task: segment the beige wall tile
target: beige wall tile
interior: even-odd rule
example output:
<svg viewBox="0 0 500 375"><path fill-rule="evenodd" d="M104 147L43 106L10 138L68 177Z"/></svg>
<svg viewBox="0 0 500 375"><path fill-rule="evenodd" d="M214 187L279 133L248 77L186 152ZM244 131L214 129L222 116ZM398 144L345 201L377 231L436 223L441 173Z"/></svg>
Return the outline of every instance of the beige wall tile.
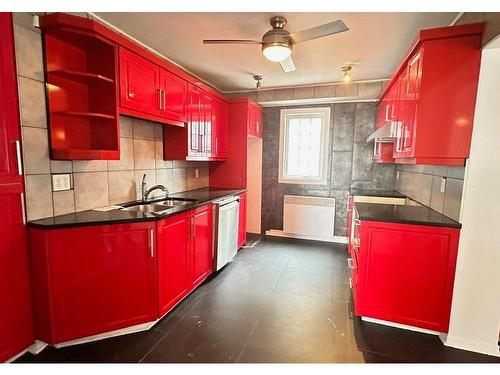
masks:
<svg viewBox="0 0 500 375"><path fill-rule="evenodd" d="M28 220L35 220L53 216L53 207L51 185L51 178L50 174L46 174L42 175L29 175L25 176L26 186L27 214Z"/></svg>
<svg viewBox="0 0 500 375"><path fill-rule="evenodd" d="M346 84L340 84L336 85L336 89L335 96L338 97L353 97L358 96L359 84L355 83L350 83Z"/></svg>
<svg viewBox="0 0 500 375"><path fill-rule="evenodd" d="M381 95L382 87L382 83L380 82L360 82L358 88L358 96L362 97L365 96L377 98Z"/></svg>
<svg viewBox="0 0 500 375"><path fill-rule="evenodd" d="M81 211L103 206L109 205L108 184L108 179L107 172L86 172L84 173L74 173L74 183L75 205L76 211Z"/></svg>
<svg viewBox="0 0 500 375"><path fill-rule="evenodd" d="M46 128L47 126L46 115L45 98L44 83L23 77L18 77L18 82L20 101L21 122L23 126L28 126Z"/></svg>
<svg viewBox="0 0 500 375"><path fill-rule="evenodd" d="M92 160L86 161L88 160L79 161L81 160L75 160L77 161L73 161L73 171L76 172L84 172L103 171L107 171L107 161L105 160Z"/></svg>
<svg viewBox="0 0 500 375"><path fill-rule="evenodd" d="M133 135L134 139L142 139L153 140L155 139L154 124L153 122L148 121L134 118L132 122L133 122Z"/></svg>
<svg viewBox="0 0 500 375"><path fill-rule="evenodd" d="M69 190L67 191L63 191L53 192L54 215L62 215L71 213L75 212L75 207L74 190Z"/></svg>
<svg viewBox="0 0 500 375"><path fill-rule="evenodd" d="M439 176L433 176L432 179L431 196L430 207L436 211L442 213L443 213L444 203L444 195L445 194L440 191L441 183L441 177Z"/></svg>
<svg viewBox="0 0 500 375"><path fill-rule="evenodd" d="M44 75L42 53L42 49L41 34L34 32L32 28L28 28L14 24L15 47L16 51L16 60L17 70L19 75L40 81L44 81Z"/></svg>
<svg viewBox="0 0 500 375"><path fill-rule="evenodd" d="M298 87L293 89L293 98L296 99L305 99L314 98L314 87Z"/></svg>
<svg viewBox="0 0 500 375"><path fill-rule="evenodd" d="M23 152L24 170L26 174L43 174L50 173L50 164L48 144L48 137L47 130L42 128L22 127L23 139Z"/></svg>
<svg viewBox="0 0 500 375"><path fill-rule="evenodd" d="M154 170L135 170L134 173L134 177L136 189L136 199L141 199L142 197L142 183L141 185L142 179L144 174L146 174L146 189L148 189L155 185L156 185L156 171Z"/></svg>
<svg viewBox="0 0 500 375"><path fill-rule="evenodd" d="M110 204L125 203L123 202L131 201L136 199L136 188L135 173L131 170L126 171L112 171L108 172L109 186L109 198Z"/></svg>
<svg viewBox="0 0 500 375"><path fill-rule="evenodd" d="M164 125L156 123L155 122L154 128L155 140L164 142L163 141L163 127ZM170 125L165 125L168 126Z"/></svg>
<svg viewBox="0 0 500 375"><path fill-rule="evenodd" d="M25 27L27 29L39 34L41 33L40 29L33 27L33 15L32 13L24 12L13 12L13 22L18 25L21 26Z"/></svg>
<svg viewBox="0 0 500 375"><path fill-rule="evenodd" d="M174 168L173 171L172 193L182 192L187 190L187 179L186 168Z"/></svg>
<svg viewBox="0 0 500 375"><path fill-rule="evenodd" d="M120 137L133 138L133 119L122 115L119 120L120 124Z"/></svg>
<svg viewBox="0 0 500 375"><path fill-rule="evenodd" d="M187 179L186 182L187 190L192 190L207 187L209 183L208 178L209 173L208 168L188 168L186 170ZM195 177L195 173L196 169L200 170L199 171L199 177Z"/></svg>
<svg viewBox="0 0 500 375"><path fill-rule="evenodd" d="M323 86L318 86L314 87L314 97L316 98L335 97L335 85L321 85Z"/></svg>
<svg viewBox="0 0 500 375"><path fill-rule="evenodd" d="M134 167L136 169L155 169L155 144L154 140L133 139Z"/></svg>
<svg viewBox="0 0 500 375"><path fill-rule="evenodd" d="M462 195L463 184L463 180L448 178L446 184L446 188L444 202L444 209L443 214L457 221L460 219L460 211Z"/></svg>
<svg viewBox="0 0 500 375"><path fill-rule="evenodd" d="M442 176L447 176L448 166L433 166L433 172L431 172L435 175Z"/></svg>
<svg viewBox="0 0 500 375"><path fill-rule="evenodd" d="M155 165L156 169L160 169L171 168L173 167L173 161L163 160L163 142L155 141Z"/></svg>
<svg viewBox="0 0 500 375"><path fill-rule="evenodd" d="M457 166L448 166L447 172L447 176L453 178L460 179L464 179L465 167Z"/></svg>
<svg viewBox="0 0 500 375"><path fill-rule="evenodd" d="M120 140L120 160L109 160L107 167L109 171L124 170L134 170L134 143L133 139L129 138L125 138L121 137Z"/></svg>
<svg viewBox="0 0 500 375"><path fill-rule="evenodd" d="M161 170L156 170L156 183L164 186L168 188L169 193L172 192L173 186L173 170L171 169L159 169Z"/></svg>
<svg viewBox="0 0 500 375"><path fill-rule="evenodd" d="M59 160L51 160L50 163L50 169L51 173L71 173L73 169L72 162L73 161Z"/></svg>
<svg viewBox="0 0 500 375"><path fill-rule="evenodd" d="M185 168L189 166L189 162L180 160L174 160L173 163L173 168Z"/></svg>

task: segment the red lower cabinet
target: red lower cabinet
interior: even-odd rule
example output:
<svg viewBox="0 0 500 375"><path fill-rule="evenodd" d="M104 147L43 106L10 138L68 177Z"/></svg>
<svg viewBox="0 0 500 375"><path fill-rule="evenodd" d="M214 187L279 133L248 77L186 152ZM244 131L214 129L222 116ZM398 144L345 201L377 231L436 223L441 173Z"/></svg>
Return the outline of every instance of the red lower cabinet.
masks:
<svg viewBox="0 0 500 375"><path fill-rule="evenodd" d="M157 229L158 257L158 288L159 316L163 316L183 298L188 294L190 288L189 286L190 274L189 269L190 259L191 217L190 213L185 213L157 222Z"/></svg>
<svg viewBox="0 0 500 375"><path fill-rule="evenodd" d="M158 275L159 317L163 316L209 276L213 270L213 254L212 250L213 232L213 214L212 205L207 205L157 222L158 256Z"/></svg>
<svg viewBox="0 0 500 375"><path fill-rule="evenodd" d="M135 223L96 226L64 229L42 230L30 228L29 235L32 273L36 337L50 344L56 344L123 328L155 320L157 316L157 303L156 284L154 223Z"/></svg>
<svg viewBox="0 0 500 375"><path fill-rule="evenodd" d="M238 249L242 247L246 242L246 205L247 193L242 193L241 195L240 193L239 208L239 217L238 238Z"/></svg>
<svg viewBox="0 0 500 375"><path fill-rule="evenodd" d="M361 221L359 229L359 238L354 238L352 262L353 276L353 285L356 315L384 320L441 332L448 332L452 296L459 236L459 229L452 228L379 222Z"/></svg>

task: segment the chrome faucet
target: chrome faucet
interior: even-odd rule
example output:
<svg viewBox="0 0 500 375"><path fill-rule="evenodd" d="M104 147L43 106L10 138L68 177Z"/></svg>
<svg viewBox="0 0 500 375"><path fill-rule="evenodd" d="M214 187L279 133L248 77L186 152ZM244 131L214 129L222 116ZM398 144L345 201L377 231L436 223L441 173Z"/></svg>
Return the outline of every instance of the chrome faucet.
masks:
<svg viewBox="0 0 500 375"><path fill-rule="evenodd" d="M157 190L161 190L165 193L165 197L167 197L169 193L168 189L163 185L159 184L154 186L149 189L147 189L147 185L145 180L146 178L146 174L144 174L142 180L141 187L142 197L142 201L145 202L147 201L149 196L153 191Z"/></svg>

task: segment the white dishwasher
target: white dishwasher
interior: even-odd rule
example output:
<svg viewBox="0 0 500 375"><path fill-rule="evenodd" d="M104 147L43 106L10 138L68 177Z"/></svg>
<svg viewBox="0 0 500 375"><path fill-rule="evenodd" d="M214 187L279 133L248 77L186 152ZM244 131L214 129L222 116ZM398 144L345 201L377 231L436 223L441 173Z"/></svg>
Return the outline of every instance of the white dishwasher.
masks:
<svg viewBox="0 0 500 375"><path fill-rule="evenodd" d="M232 196L214 202L216 208L215 213L216 217L215 218L216 227L215 232L215 238L216 254L215 271L219 270L234 258L237 252L238 229L239 219L239 196Z"/></svg>

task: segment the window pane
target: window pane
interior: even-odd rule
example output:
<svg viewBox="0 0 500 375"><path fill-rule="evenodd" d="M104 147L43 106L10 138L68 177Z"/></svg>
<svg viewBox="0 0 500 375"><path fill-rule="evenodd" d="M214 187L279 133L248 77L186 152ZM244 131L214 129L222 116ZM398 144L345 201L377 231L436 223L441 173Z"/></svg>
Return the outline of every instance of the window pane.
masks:
<svg viewBox="0 0 500 375"><path fill-rule="evenodd" d="M285 165L285 176L289 178L317 179L321 177L321 148L322 118L317 116L287 116L286 122L285 139L286 164Z"/></svg>

